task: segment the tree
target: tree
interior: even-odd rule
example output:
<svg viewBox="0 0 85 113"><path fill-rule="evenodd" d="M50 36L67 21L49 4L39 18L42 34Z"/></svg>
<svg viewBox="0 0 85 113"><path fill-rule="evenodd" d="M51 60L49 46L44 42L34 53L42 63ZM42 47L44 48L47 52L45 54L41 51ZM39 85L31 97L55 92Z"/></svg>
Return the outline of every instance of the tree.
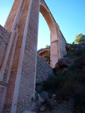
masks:
<svg viewBox="0 0 85 113"><path fill-rule="evenodd" d="M78 34L75 38L76 38L73 42L73 44L78 44L82 42L85 42L85 35L84 35L82 33Z"/></svg>
<svg viewBox="0 0 85 113"><path fill-rule="evenodd" d="M49 46L50 45L46 45L45 48L48 48Z"/></svg>

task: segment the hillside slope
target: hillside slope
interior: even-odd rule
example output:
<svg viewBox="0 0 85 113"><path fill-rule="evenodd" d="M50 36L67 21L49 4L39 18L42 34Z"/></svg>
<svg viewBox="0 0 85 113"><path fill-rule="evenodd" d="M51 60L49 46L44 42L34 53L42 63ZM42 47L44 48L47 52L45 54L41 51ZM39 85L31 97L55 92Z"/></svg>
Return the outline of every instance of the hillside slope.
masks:
<svg viewBox="0 0 85 113"><path fill-rule="evenodd" d="M80 43L82 44L75 45L71 45L71 48L67 55L62 59L64 60L59 60L59 62L55 65L58 65L54 68L55 76L54 74L49 77L46 81L39 83L37 83L37 86L41 88L40 90L36 88L36 89L40 95L44 100L45 101L40 103L42 104L37 103L41 106L38 109L37 113L41 113L40 109L41 109L43 105L45 109L44 108L43 113L85 113L85 43ZM65 59L69 59L72 60L73 63L69 62L70 61ZM44 95L43 93L44 91ZM47 98L44 98L45 97Z"/></svg>

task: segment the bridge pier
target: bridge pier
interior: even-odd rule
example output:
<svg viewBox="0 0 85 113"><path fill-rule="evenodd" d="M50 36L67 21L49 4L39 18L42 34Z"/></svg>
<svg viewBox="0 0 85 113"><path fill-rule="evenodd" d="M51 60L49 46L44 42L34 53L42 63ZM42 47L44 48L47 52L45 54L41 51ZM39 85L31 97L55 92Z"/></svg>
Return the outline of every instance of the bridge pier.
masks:
<svg viewBox="0 0 85 113"><path fill-rule="evenodd" d="M26 110L29 110L33 104L33 101L32 101L35 95L36 72L37 56L37 45L38 29L39 15L39 11L41 12L45 19L49 27L51 35L51 67L53 67L56 65L55 64L62 55L61 54L65 46L66 41L63 41L63 49L61 49L61 41L63 37L62 35L61 37L61 33L58 26L55 21L49 9L44 1L45 0L15 0L12 8L5 25L5 28L9 33L7 44L7 46L4 51L5 55L3 59L3 61L0 65L0 101L1 99L0 106L0 113L22 113ZM0 55L0 57L2 61L2 57Z"/></svg>

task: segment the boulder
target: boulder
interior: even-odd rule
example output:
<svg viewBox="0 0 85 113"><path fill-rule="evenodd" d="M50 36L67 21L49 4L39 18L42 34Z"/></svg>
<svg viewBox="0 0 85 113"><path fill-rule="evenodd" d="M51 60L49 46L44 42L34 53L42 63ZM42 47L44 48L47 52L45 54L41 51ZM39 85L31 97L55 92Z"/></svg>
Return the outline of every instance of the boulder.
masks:
<svg viewBox="0 0 85 113"><path fill-rule="evenodd" d="M67 53L73 51L73 49L71 45L72 44L66 44L66 49Z"/></svg>
<svg viewBox="0 0 85 113"><path fill-rule="evenodd" d="M41 98L46 99L50 98L48 97L48 93L44 91L40 93Z"/></svg>
<svg viewBox="0 0 85 113"><path fill-rule="evenodd" d="M40 109L41 112L43 112L47 109L46 108L45 106L41 106Z"/></svg>
<svg viewBox="0 0 85 113"><path fill-rule="evenodd" d="M55 94L52 94L52 99L55 100L56 96Z"/></svg>
<svg viewBox="0 0 85 113"><path fill-rule="evenodd" d="M43 100L45 99L41 98L40 93L39 95L36 91L35 96L35 103L41 103L45 101Z"/></svg>
<svg viewBox="0 0 85 113"><path fill-rule="evenodd" d="M66 57L64 58L62 58L58 60L58 63L56 63L54 70L55 73L57 74L64 71L68 70L74 63L74 60L70 58Z"/></svg>

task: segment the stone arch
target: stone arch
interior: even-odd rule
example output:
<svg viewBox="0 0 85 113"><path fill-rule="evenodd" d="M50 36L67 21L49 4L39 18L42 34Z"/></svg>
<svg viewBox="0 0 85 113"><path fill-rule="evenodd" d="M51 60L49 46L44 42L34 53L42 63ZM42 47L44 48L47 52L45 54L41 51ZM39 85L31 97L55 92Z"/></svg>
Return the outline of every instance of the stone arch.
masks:
<svg viewBox="0 0 85 113"><path fill-rule="evenodd" d="M43 16L45 19L48 25L51 32L55 32L55 27L52 19L47 9L41 4L40 5L40 11Z"/></svg>
<svg viewBox="0 0 85 113"><path fill-rule="evenodd" d="M60 52L58 45L59 47L59 42L58 37L59 39L58 34L58 30L59 28L52 15L49 9L46 4L43 0L40 0L40 11L47 23L50 30L50 56L51 54L50 59L50 66L53 67L54 67L56 62L57 62L59 57L60 57L60 53L59 50Z"/></svg>
<svg viewBox="0 0 85 113"><path fill-rule="evenodd" d="M4 112L4 110L10 111L10 113L22 113L22 104L23 106L23 110L31 109L30 108L32 104L33 104L31 98L32 100L35 94L36 73L37 55L37 41L38 27L39 11L41 12L45 19L48 25L50 30L51 44L51 50L50 48L51 56L51 67L54 67L56 62L58 61L58 59L66 53L65 48L64 50L66 42L60 30L58 25L52 15L44 0L14 0L14 3L11 11L6 22L5 27L6 29L9 33L7 45L5 55L0 72L0 89L4 88L3 91L3 93L0 94L0 101L1 99L0 106L1 110L0 113ZM0 90L1 93L2 91L3 90ZM8 108L5 106L9 106Z"/></svg>

